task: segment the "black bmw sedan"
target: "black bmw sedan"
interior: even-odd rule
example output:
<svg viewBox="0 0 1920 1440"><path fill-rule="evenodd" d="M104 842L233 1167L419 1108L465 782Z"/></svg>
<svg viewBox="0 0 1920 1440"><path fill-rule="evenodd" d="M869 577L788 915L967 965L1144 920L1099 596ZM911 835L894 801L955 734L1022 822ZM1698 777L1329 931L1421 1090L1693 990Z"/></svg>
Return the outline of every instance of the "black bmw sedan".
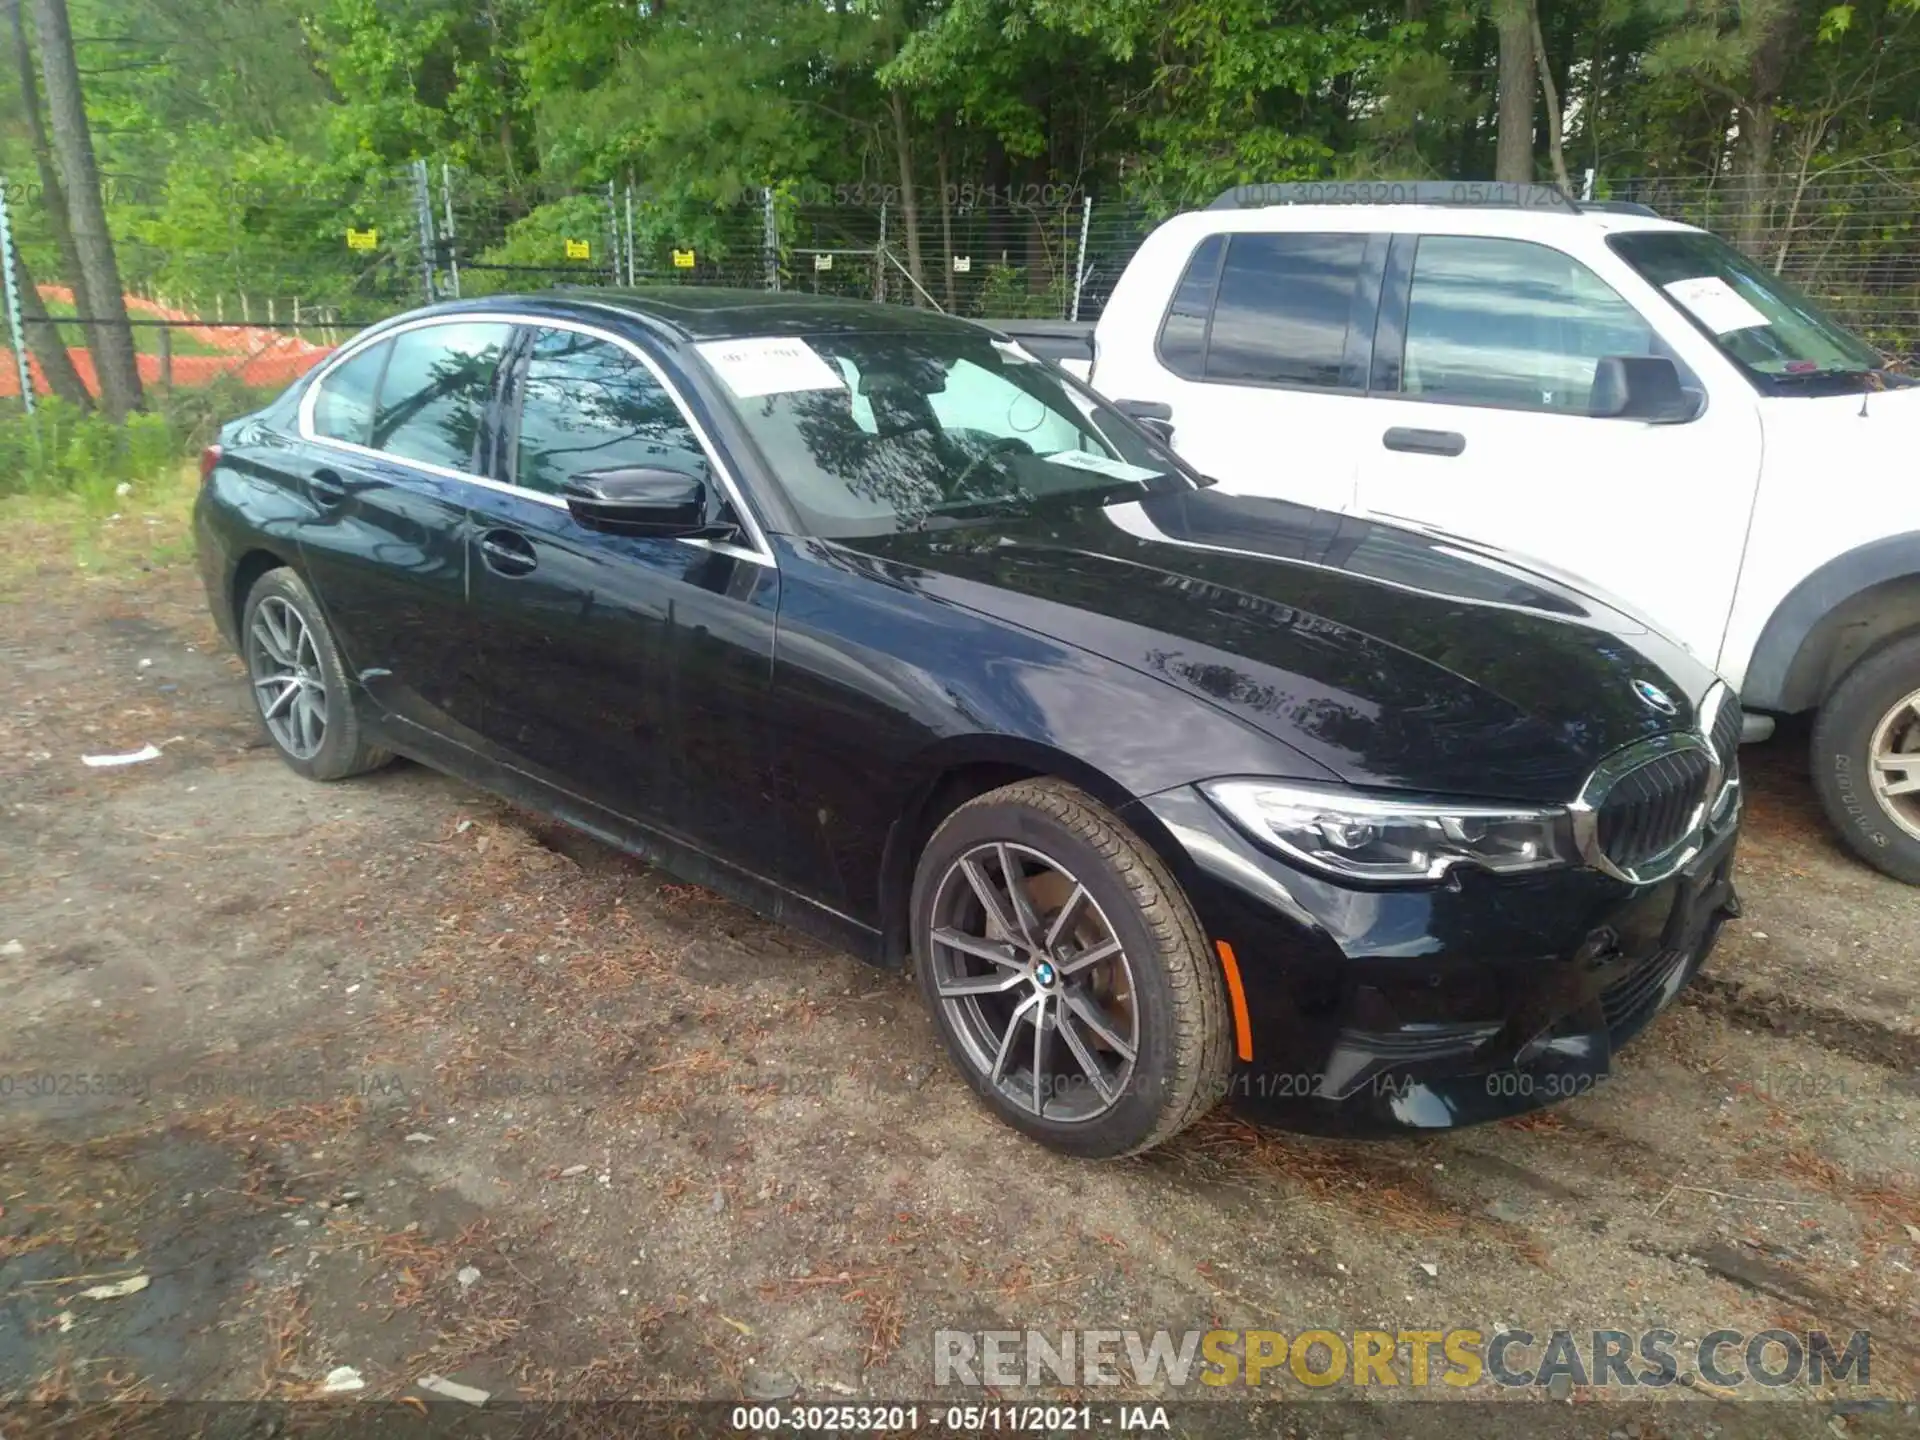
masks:
<svg viewBox="0 0 1920 1440"><path fill-rule="evenodd" d="M1294 1127L1342 1134L1427 1129L1488 1120L1582 1093L1694 974L1732 912L1740 709L1724 683L1669 640L1580 590L1454 538L1217 490L1093 392L989 330L908 309L769 294L687 290L566 293L439 305L369 329L267 409L230 424L207 456L195 524L212 612L243 655L266 732L289 766L314 780L337 781L404 755L543 811L881 963L909 963L954 1063L992 1110L1044 1144L1109 1157L1154 1146L1229 1096Z"/></svg>

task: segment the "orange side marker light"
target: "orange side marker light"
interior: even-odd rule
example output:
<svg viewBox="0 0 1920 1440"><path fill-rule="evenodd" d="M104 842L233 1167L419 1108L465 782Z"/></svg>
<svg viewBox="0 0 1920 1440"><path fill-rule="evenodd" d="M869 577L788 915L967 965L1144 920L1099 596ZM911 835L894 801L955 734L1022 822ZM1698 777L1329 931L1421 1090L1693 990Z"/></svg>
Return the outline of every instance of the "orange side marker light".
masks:
<svg viewBox="0 0 1920 1440"><path fill-rule="evenodd" d="M1245 994L1235 952L1229 942L1220 939L1215 945L1222 965L1232 1007L1235 1035L1236 1054L1240 1060L1251 1062L1253 1057L1250 1022Z"/></svg>

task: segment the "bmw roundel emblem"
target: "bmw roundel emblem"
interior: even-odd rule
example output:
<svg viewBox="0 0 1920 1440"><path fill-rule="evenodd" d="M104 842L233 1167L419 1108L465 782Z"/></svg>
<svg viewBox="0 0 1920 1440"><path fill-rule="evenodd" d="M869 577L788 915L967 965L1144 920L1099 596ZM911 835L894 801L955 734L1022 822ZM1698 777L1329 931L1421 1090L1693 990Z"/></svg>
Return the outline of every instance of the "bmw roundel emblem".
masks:
<svg viewBox="0 0 1920 1440"><path fill-rule="evenodd" d="M1677 706L1670 696L1663 690L1649 681L1636 679L1631 684L1636 695L1650 708L1662 714L1670 716L1677 714Z"/></svg>

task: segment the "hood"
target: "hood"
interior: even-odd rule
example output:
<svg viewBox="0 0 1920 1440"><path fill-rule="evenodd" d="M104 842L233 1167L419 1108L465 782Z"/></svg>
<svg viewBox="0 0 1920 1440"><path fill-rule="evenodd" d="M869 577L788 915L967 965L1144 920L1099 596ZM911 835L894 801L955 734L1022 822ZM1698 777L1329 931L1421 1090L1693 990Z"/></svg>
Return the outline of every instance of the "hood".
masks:
<svg viewBox="0 0 1920 1440"><path fill-rule="evenodd" d="M1208 490L1173 492L1141 502L835 542L894 565L900 578L931 597L1057 638L1183 690L1300 751L1349 783L1459 795L1561 801L1574 797L1598 758L1638 739L1689 726L1714 676L1675 643L1563 582L1441 537L1285 502ZM1676 714L1661 714L1641 694L1647 684L1669 696Z"/></svg>

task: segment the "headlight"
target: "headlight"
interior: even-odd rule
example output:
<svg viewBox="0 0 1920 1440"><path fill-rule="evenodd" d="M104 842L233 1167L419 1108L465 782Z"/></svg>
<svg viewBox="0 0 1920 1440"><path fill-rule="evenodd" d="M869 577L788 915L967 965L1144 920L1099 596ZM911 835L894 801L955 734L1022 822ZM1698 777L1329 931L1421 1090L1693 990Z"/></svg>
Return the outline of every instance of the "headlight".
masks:
<svg viewBox="0 0 1920 1440"><path fill-rule="evenodd" d="M1455 865L1468 864L1496 873L1519 873L1567 864L1574 851L1567 811L1555 807L1533 809L1427 800L1402 801L1363 795L1342 789L1253 780L1222 780L1202 783L1201 791L1251 836L1320 871L1342 878L1388 883L1428 882L1440 879Z"/></svg>

